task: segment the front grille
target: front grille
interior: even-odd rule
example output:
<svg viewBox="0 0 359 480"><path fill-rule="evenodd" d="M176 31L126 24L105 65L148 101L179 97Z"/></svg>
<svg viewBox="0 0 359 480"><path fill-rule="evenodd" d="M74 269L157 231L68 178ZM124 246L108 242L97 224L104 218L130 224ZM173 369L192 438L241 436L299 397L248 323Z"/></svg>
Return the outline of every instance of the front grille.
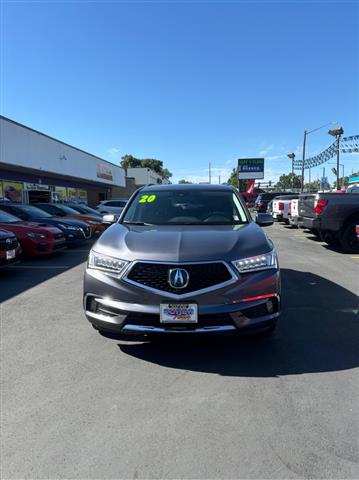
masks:
<svg viewBox="0 0 359 480"><path fill-rule="evenodd" d="M48 249L48 244L43 243L41 244L37 244L36 246L36 250L40 252L46 252Z"/></svg>
<svg viewBox="0 0 359 480"><path fill-rule="evenodd" d="M87 239L91 238L92 232L91 227L87 226L89 227L83 227L82 230L85 237Z"/></svg>
<svg viewBox="0 0 359 480"><path fill-rule="evenodd" d="M62 249L65 247L65 242L60 242L62 243L54 243L53 248L53 250L57 250Z"/></svg>
<svg viewBox="0 0 359 480"><path fill-rule="evenodd" d="M10 237L7 239L1 239L0 242L0 250L4 251L11 250L17 248L18 244L18 242L16 238L14 237Z"/></svg>
<svg viewBox="0 0 359 480"><path fill-rule="evenodd" d="M198 323L165 323L167 324L160 323L159 315L151 314L135 313L133 312L126 316L125 324L130 324L134 325L159 327L160 326L164 328L174 328L186 327L186 329L193 328L193 329L205 327L216 326L221 326L234 325L233 321L229 314L218 314L198 315Z"/></svg>
<svg viewBox="0 0 359 480"><path fill-rule="evenodd" d="M138 262L132 268L128 274L127 279L140 285L162 291L179 295L196 291L219 285L230 280L232 276L225 264L220 262L213 263L193 264L176 265L172 264L156 264L152 263ZM184 288L180 289L172 287L169 283L169 271L176 268L183 268L189 273L189 284Z"/></svg>

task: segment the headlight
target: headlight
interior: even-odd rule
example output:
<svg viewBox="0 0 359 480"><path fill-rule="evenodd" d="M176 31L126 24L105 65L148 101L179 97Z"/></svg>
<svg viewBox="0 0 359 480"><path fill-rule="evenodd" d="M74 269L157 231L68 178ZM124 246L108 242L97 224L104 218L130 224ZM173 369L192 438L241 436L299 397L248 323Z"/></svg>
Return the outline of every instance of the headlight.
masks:
<svg viewBox="0 0 359 480"><path fill-rule="evenodd" d="M276 269L278 266L277 254L274 248L272 251L261 255L245 258L233 261L232 263L239 272L240 273L245 273L249 272L270 269Z"/></svg>
<svg viewBox="0 0 359 480"><path fill-rule="evenodd" d="M78 227L66 224L59 223L58 226L61 228L74 231L78 231L79 229Z"/></svg>
<svg viewBox="0 0 359 480"><path fill-rule="evenodd" d="M88 268L100 270L113 274L120 275L128 264L126 261L116 258L102 254L96 252L91 250L89 255L88 264Z"/></svg>
<svg viewBox="0 0 359 480"><path fill-rule="evenodd" d="M46 235L40 233L30 232L31 233L27 233L26 235L31 238L42 238L42 239L46 238Z"/></svg>

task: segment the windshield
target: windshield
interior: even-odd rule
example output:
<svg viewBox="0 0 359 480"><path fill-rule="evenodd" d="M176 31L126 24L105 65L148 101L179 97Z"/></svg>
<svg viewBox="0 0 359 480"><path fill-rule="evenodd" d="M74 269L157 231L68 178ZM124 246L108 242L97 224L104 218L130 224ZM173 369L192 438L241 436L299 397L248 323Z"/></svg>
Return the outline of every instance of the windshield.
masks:
<svg viewBox="0 0 359 480"><path fill-rule="evenodd" d="M99 212L89 207L84 205L82 205L76 206L78 205L71 207L72 208L78 212L85 214L89 214L99 216Z"/></svg>
<svg viewBox="0 0 359 480"><path fill-rule="evenodd" d="M36 207L24 205L22 206L17 206L16 208L22 212L23 212L30 216L31 217L35 217L48 218L52 216L48 214L48 213Z"/></svg>
<svg viewBox="0 0 359 480"><path fill-rule="evenodd" d="M77 214L78 216L79 212L72 208L68 206L64 205L57 205L53 207L55 207L59 209L68 214L72 214L70 215Z"/></svg>
<svg viewBox="0 0 359 480"><path fill-rule="evenodd" d="M6 212L2 211L0 211L0 223L14 223L19 222L22 220Z"/></svg>
<svg viewBox="0 0 359 480"><path fill-rule="evenodd" d="M80 213L75 210L67 206L60 204L62 205L45 204L41 204L40 208L52 214L53 215L57 215L65 213L70 215L74 215L74 214L78 215Z"/></svg>
<svg viewBox="0 0 359 480"><path fill-rule="evenodd" d="M133 200L122 221L123 224L130 223L160 225L228 225L239 224L248 222L245 211L237 197L232 191L217 191L205 190L201 191L177 190L152 190L146 193L140 191Z"/></svg>

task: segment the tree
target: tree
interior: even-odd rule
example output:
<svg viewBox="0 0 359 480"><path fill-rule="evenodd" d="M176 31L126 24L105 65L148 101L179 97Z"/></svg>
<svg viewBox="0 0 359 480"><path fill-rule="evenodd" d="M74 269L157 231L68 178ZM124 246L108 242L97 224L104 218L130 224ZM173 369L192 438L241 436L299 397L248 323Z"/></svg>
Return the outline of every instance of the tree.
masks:
<svg viewBox="0 0 359 480"><path fill-rule="evenodd" d="M165 167L162 171L162 178L167 179L171 178L174 175L166 168Z"/></svg>
<svg viewBox="0 0 359 480"><path fill-rule="evenodd" d="M359 176L359 172L356 172L352 174L351 173L350 177L349 176L341 177L339 179L339 186L343 186L347 187L349 183L349 179L351 176ZM333 183L333 188L336 188L336 179Z"/></svg>
<svg viewBox="0 0 359 480"><path fill-rule="evenodd" d="M125 169L125 170L128 168L136 168L141 166L141 160L138 159L132 156L133 155L126 154L121 158L121 162L120 163L121 167Z"/></svg>
<svg viewBox="0 0 359 480"><path fill-rule="evenodd" d="M283 190L294 188L300 188L301 186L301 177L293 173L290 173L287 175L284 174L280 176L279 180L275 186L280 189Z"/></svg>
<svg viewBox="0 0 359 480"><path fill-rule="evenodd" d="M184 179L182 179L177 183L182 184L191 184L193 183Z"/></svg>
<svg viewBox="0 0 359 480"><path fill-rule="evenodd" d="M147 158L143 159L139 159L128 154L127 154L122 157L120 164L126 171L128 168L140 168L138 167L148 168L154 171L160 175L164 179L169 179L173 175L167 168L163 168L163 162L159 160Z"/></svg>
<svg viewBox="0 0 359 480"><path fill-rule="evenodd" d="M308 191L311 190L319 190L320 188L320 180L313 180L310 184L308 183L304 184L304 189Z"/></svg>

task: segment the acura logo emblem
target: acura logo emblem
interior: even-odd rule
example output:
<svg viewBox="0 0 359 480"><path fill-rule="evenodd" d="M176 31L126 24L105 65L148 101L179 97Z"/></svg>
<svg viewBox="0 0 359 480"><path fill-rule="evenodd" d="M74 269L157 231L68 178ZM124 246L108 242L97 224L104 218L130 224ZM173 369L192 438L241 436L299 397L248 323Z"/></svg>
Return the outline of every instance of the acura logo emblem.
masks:
<svg viewBox="0 0 359 480"><path fill-rule="evenodd" d="M169 272L168 282L172 288L182 289L184 288L188 285L189 281L189 276L188 272L184 269L180 268L176 268L174 269L170 269Z"/></svg>
<svg viewBox="0 0 359 480"><path fill-rule="evenodd" d="M7 238L6 241L7 244L11 244L12 242L13 241L9 238Z"/></svg>

